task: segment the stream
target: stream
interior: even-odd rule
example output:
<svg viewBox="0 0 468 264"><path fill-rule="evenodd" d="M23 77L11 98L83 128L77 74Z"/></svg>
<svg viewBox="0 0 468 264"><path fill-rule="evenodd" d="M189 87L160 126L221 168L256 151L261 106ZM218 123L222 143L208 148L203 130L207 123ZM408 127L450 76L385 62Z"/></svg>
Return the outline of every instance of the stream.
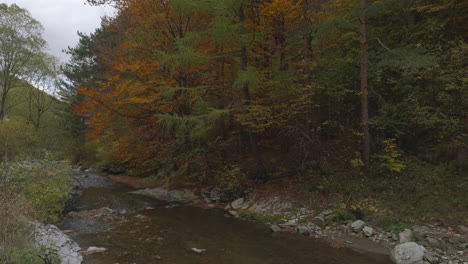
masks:
<svg viewBox="0 0 468 264"><path fill-rule="evenodd" d="M135 189L122 184L110 182L106 177L90 172L76 172L75 177L85 188L75 206L75 211L82 213L107 206L116 212L104 217L65 217L58 226L65 231L84 249L93 246L107 248L105 252L84 256L83 264L119 264L130 263L141 264L156 263L179 264L300 264L392 264L388 255L356 251L347 247L333 248L325 241L287 232L272 233L266 225L225 216L224 209L207 209L185 206L176 206L154 199L127 193ZM191 248L206 249L206 251L199 254Z"/></svg>

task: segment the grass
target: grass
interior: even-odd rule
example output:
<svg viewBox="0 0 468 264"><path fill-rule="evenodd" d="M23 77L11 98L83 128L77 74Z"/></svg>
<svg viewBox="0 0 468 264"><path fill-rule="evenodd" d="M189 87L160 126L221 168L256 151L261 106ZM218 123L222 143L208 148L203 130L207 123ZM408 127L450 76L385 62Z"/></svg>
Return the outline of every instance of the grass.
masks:
<svg viewBox="0 0 468 264"><path fill-rule="evenodd" d="M412 229L413 225L406 219L390 215L389 215L381 217L378 221L378 224L384 228L388 231L398 234L400 232L401 232L406 229Z"/></svg>
<svg viewBox="0 0 468 264"><path fill-rule="evenodd" d="M405 167L401 172L389 171L375 162L369 173L365 173L360 170L349 165L347 161L336 158L330 161L335 166L328 166L326 171L317 169L291 179L292 187L289 193L298 193L303 201L308 200L311 208L340 208L333 213L336 221L351 219L362 219L369 223L381 226L393 232L397 232L420 223L439 223L445 226L452 226L463 224L464 219L468 219L468 200L466 194L468 187L468 177L463 177L463 173L442 164L436 165L425 162L413 156L406 155L402 157Z"/></svg>
<svg viewBox="0 0 468 264"><path fill-rule="evenodd" d="M0 168L0 220L0 263L11 264L53 264L58 263L51 250L37 249L34 246L32 232L28 226L28 221L37 220L45 222L53 222L59 219L65 206L65 202L68 198L71 187L68 182L68 172L70 168L63 164L51 162L41 162L28 165L10 164L3 164Z"/></svg>

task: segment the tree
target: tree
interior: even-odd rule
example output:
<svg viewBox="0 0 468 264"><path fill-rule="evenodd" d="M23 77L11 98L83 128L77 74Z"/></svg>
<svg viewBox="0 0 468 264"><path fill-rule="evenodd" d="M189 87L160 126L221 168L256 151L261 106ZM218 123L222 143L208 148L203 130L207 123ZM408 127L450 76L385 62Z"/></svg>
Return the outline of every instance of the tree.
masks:
<svg viewBox="0 0 468 264"><path fill-rule="evenodd" d="M41 120L43 116L51 107L54 101L53 95L58 82L57 79L57 72L56 68L57 63L55 58L45 53L35 56L37 62L33 64L36 69L33 74L31 74L30 84L28 86L29 90L28 97L29 122L33 124L36 129L41 126Z"/></svg>
<svg viewBox="0 0 468 264"><path fill-rule="evenodd" d="M360 10L361 12L359 20L360 20L360 40L361 62L360 70L361 74L361 116L363 139L363 159L366 169L369 169L370 163L370 145L369 122L368 99L368 70L367 31L366 14L367 0L360 0Z"/></svg>
<svg viewBox="0 0 468 264"><path fill-rule="evenodd" d="M41 60L42 52L46 48L46 43L42 37L43 28L41 24L33 18L27 10L21 8L14 4L10 5L4 4L0 4L0 96L0 120L4 120L5 116L5 103L10 90L23 84L17 80L21 79L27 81L36 76L37 71L43 66L44 61Z"/></svg>

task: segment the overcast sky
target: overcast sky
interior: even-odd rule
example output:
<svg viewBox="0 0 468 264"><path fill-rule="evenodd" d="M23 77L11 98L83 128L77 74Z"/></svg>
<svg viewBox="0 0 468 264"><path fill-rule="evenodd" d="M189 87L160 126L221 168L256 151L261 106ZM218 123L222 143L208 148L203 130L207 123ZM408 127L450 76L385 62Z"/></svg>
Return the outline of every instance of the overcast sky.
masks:
<svg viewBox="0 0 468 264"><path fill-rule="evenodd" d="M0 3L15 4L26 9L31 13L32 17L39 21L44 26L44 39L48 42L49 53L59 58L64 63L68 58L66 54L61 51L69 46L74 47L78 41L77 31L88 33L92 33L96 28L100 26L101 17L107 15L112 15L112 7L93 6L85 5L85 0L0 0Z"/></svg>

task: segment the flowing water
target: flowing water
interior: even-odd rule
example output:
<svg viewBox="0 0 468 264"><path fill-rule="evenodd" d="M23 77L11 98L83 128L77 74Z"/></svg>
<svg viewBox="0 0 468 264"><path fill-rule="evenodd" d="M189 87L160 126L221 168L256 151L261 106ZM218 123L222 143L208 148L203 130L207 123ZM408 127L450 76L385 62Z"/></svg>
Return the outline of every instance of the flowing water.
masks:
<svg viewBox="0 0 468 264"><path fill-rule="evenodd" d="M126 263L145 264L155 263L178 264L305 264L392 264L388 255L358 252L348 248L332 248L324 241L286 232L272 233L265 225L232 218L225 217L225 211L218 209L206 209L184 206L174 206L161 201L128 193L133 188L110 182L104 177L89 173L77 173L77 177L86 188L77 203L75 210L80 212L107 207L119 212L106 217L97 218L83 217L66 217L61 224L62 229L71 230L70 236L84 249L93 246L108 248L106 252L85 256L84 264L122 264ZM206 249L206 251L200 254L194 252L191 248Z"/></svg>

